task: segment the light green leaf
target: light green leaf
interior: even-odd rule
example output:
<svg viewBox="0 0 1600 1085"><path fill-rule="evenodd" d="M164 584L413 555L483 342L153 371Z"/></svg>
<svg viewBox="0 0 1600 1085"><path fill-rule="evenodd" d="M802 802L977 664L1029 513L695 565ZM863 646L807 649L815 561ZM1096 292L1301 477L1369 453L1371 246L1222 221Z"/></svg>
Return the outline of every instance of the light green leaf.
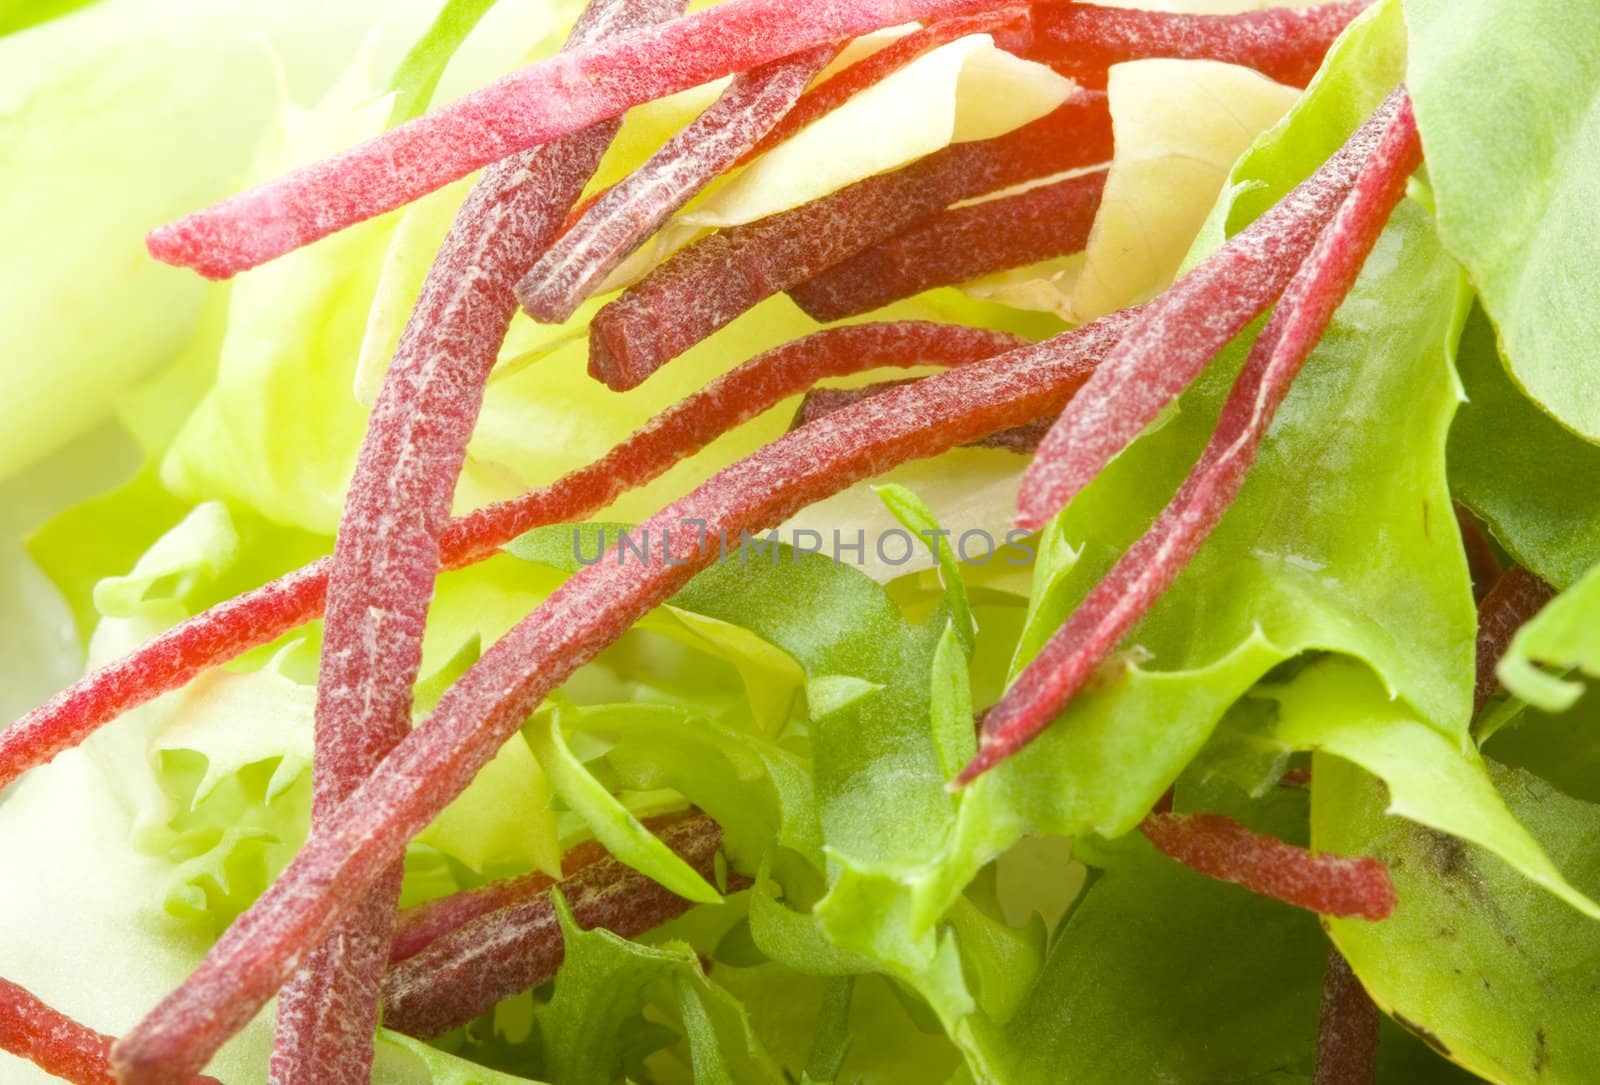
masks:
<svg viewBox="0 0 1600 1085"><path fill-rule="evenodd" d="M1481 308L1475 307L1464 331L1458 353L1458 369L1467 397L1450 432L1448 455L1452 492L1485 521L1496 539L1521 563L1558 588L1570 587L1600 556L1600 449L1564 429L1524 396L1507 376L1495 342L1494 331Z"/></svg>
<svg viewBox="0 0 1600 1085"><path fill-rule="evenodd" d="M1277 717L1266 733L1289 748L1333 755L1357 765L1385 781L1389 794L1388 813L1471 843L1495 855L1517 873L1593 919L1600 919L1600 905L1574 887L1510 812L1474 747L1454 744L1416 719L1401 703L1389 699L1370 673L1349 660L1333 658L1307 668L1286 686L1266 688L1261 694L1277 703Z"/></svg>
<svg viewBox="0 0 1600 1085"><path fill-rule="evenodd" d="M1319 755L1314 768L1313 837L1315 847L1343 854L1373 854L1387 863L1399 894L1399 908L1383 923L1329 920L1329 931L1379 1005L1454 1060L1490 1080L1520 1085L1583 1085L1600 1062L1600 1014L1600 925L1547 894L1531 890L1524 876L1480 848L1387 814L1384 788L1373 776L1339 758ZM1563 796L1532 775L1490 766L1491 777L1515 816L1588 894L1600 895L1600 808Z"/></svg>
<svg viewBox="0 0 1600 1085"><path fill-rule="evenodd" d="M556 795L575 813L615 858L649 877L685 899L705 903L721 901L721 896L705 879L662 842L599 783L569 749L561 733L561 709L539 713L523 727L523 734Z"/></svg>
<svg viewBox="0 0 1600 1085"><path fill-rule="evenodd" d="M1600 336L1593 240L1600 232L1600 24L1600 8L1586 0L1481 0L1468 4L1444 0L1404 0L1411 45L1407 74L1438 208L1440 233L1449 249L1467 268L1499 333L1513 380L1562 424L1588 440L1600 440L1600 396L1596 396L1595 343Z"/></svg>
<svg viewBox="0 0 1600 1085"><path fill-rule="evenodd" d="M894 484L875 486L875 492L899 522L925 543L934 555L944 584L950 620L963 649L970 656L974 646L977 629L961 568L948 536L932 512L910 489Z"/></svg>
<svg viewBox="0 0 1600 1085"><path fill-rule="evenodd" d="M1519 630L1496 670L1501 681L1514 695L1547 712L1561 712L1571 707L1582 695L1585 687L1583 681L1558 675L1575 670L1591 677L1600 677L1600 596L1600 565L1596 565ZM1555 674L1543 668L1554 668Z"/></svg>

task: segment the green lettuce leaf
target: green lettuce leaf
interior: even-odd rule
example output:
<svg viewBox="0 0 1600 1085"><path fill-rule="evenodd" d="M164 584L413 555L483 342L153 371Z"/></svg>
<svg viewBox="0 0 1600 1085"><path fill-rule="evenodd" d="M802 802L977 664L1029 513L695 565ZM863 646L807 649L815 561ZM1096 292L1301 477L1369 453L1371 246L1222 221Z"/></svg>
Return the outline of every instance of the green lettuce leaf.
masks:
<svg viewBox="0 0 1600 1085"><path fill-rule="evenodd" d="M1483 850L1452 837L1385 814L1385 791L1375 778L1336 757L1318 755L1314 771L1313 838L1317 847L1345 854L1373 854L1387 862L1401 901L1395 914L1381 923L1330 920L1329 932L1381 1007L1449 1058L1490 1080L1520 1083L1586 1082L1600 1057L1600 1006L1594 979L1600 960L1600 925L1545 893L1531 892L1522 876ZM1529 773L1489 766L1493 780L1513 812L1583 891L1600 896L1600 855L1593 844L1600 832L1600 808L1562 795Z"/></svg>
<svg viewBox="0 0 1600 1085"><path fill-rule="evenodd" d="M1451 487L1458 498L1484 520L1499 543L1519 562L1558 588L1567 588L1600 559L1600 449L1565 430L1523 395L1506 373L1496 345L1493 328L1481 308L1475 307L1462 336L1456 362L1467 398L1451 430L1448 452Z"/></svg>
<svg viewBox="0 0 1600 1085"><path fill-rule="evenodd" d="M1573 706L1586 688L1580 678L1563 676L1575 671L1590 677L1600 677L1600 627L1595 620L1600 613L1600 565L1595 566L1518 631L1496 670L1501 681L1515 696L1548 712L1561 712Z"/></svg>
<svg viewBox="0 0 1600 1085"><path fill-rule="evenodd" d="M1600 9L1585 0L1484 0L1466 5L1444 0L1404 0L1412 47L1407 72L1438 207L1440 235L1468 270L1497 329L1513 380L1563 425L1588 440L1600 440L1600 399L1593 395L1597 369L1591 359L1600 321L1593 300L1597 286L1592 240L1600 231L1600 116L1593 107L1600 90Z"/></svg>

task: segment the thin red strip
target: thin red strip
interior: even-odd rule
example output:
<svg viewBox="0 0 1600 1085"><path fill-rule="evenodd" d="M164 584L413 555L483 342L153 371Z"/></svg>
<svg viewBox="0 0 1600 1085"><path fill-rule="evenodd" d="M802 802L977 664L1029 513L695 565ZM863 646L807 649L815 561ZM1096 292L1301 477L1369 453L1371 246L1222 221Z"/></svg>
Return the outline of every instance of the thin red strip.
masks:
<svg viewBox="0 0 1600 1085"><path fill-rule="evenodd" d="M1019 525L1032 531L1066 506L1104 467L1198 376L1206 363L1282 293L1353 186L1358 171L1382 129L1370 120L1320 169L1145 308L1140 325L1091 380L1042 445L1019 498Z"/></svg>
<svg viewBox="0 0 1600 1085"><path fill-rule="evenodd" d="M903 169L867 179L804 206L748 224L723 230L678 252L598 313L590 327L590 374L615 389L633 388L662 366L765 299L805 281L957 202L1039 177L1106 161L1112 150L1110 121L1103 93L1079 93L1048 116L996 139L950 146Z"/></svg>
<svg viewBox="0 0 1600 1085"><path fill-rule="evenodd" d="M1397 90L1346 145L1364 161L1346 199L1284 292L1283 298L1248 356L1201 459L1155 524L1130 548L1025 669L986 718L978 754L957 778L956 786L969 783L1034 739L1085 685L1101 663L1186 566L1235 500L1279 405L1352 286L1422 155L1408 96ZM1165 297L1147 306L1139 327L1104 364L1128 360L1127 344L1137 336L1159 361L1210 341L1180 320L1150 322L1150 310L1171 311ZM1262 279L1277 279L1277 273L1261 273L1249 259L1241 265L1223 261L1230 296L1217 300L1217 311L1238 315L1262 295ZM1317 200L1291 195L1274 210L1286 208L1298 218L1291 225L1299 229L1322 217ZM1077 410L1076 397L1041 447L1040 457L1067 424L1091 425ZM1122 385L1122 396L1146 408L1158 401L1141 388ZM1128 412L1120 401L1100 401L1124 423L1142 411ZM1168 294L1187 304L1195 292L1181 284ZM1079 395L1088 396L1105 370L1101 367ZM1257 223L1283 218L1269 211ZM1134 369L1149 368L1136 359Z"/></svg>
<svg viewBox="0 0 1600 1085"><path fill-rule="evenodd" d="M936 287L951 285L1083 250L1100 205L1107 173L1099 171L1031 189L1019 194L945 211L787 291L791 297L813 320L828 322L858 315Z"/></svg>
<svg viewBox="0 0 1600 1085"><path fill-rule="evenodd" d="M1371 1L1326 3L1308 8L1273 8L1228 15L1199 15L1114 8L1059 0L1044 0L1033 7L1033 43L1028 55L1091 87L1103 87L1110 65L1145 58L1209 59L1250 67L1279 82L1300 87L1308 84L1335 38Z"/></svg>
<svg viewBox="0 0 1600 1085"><path fill-rule="evenodd" d="M907 21L956 15L996 6L996 0L814 0L799 7L790 0L728 0L712 8L548 58L330 159L299 169L150 233L150 254L165 262L193 268L209 278L224 279L345 228L404 205L492 163L620 116L628 108L820 46Z"/></svg>
<svg viewBox="0 0 1600 1085"><path fill-rule="evenodd" d="M1516 633L1556 596L1556 590L1535 574L1520 565L1511 565L1496 581L1479 606L1476 645L1475 713L1481 710L1501 686L1495 670Z"/></svg>
<svg viewBox="0 0 1600 1085"><path fill-rule="evenodd" d="M383 980L385 1026L424 1039L441 1035L489 1011L499 1001L553 979L565 955L551 889L559 888L580 928L604 928L628 939L642 934L685 912L693 905L602 852L599 858L580 867L556 885L521 878L500 888L504 905L480 914L434 939L424 948L391 967ZM711 880L722 837L720 826L704 815L691 814L651 826L660 839L702 876Z"/></svg>
<svg viewBox="0 0 1600 1085"><path fill-rule="evenodd" d="M467 197L429 272L368 422L343 512L331 567L317 692L313 824L325 822L411 728L412 691L420 667L423 633L439 567L439 538L450 522L450 506L488 379L515 310L514 285L548 246L612 141L621 122L612 120L492 166ZM386 962L403 871L396 865L281 993L270 1074L277 1085L365 1085L370 1081L379 986ZM591 0L574 30L568 46L584 46L681 13L682 0Z"/></svg>
<svg viewBox="0 0 1600 1085"><path fill-rule="evenodd" d="M1161 852L1203 875L1240 885L1256 893L1324 915L1378 921L1391 914L1398 901L1384 864L1370 857L1345 858L1327 854L1317 854L1251 830L1226 816L1202 813L1186 814L1165 813L1148 815L1139 829Z"/></svg>
<svg viewBox="0 0 1600 1085"><path fill-rule="evenodd" d="M1338 948L1330 947L1322 989L1313 1085L1372 1085L1376 1080L1379 1037L1379 1012Z"/></svg>
<svg viewBox="0 0 1600 1085"><path fill-rule="evenodd" d="M108 1058L113 1039L75 1021L49 1006L19 985L0 979L0 1049L31 1062L47 1073L77 1085L118 1085ZM210 1077L195 1077L189 1085L219 1085Z"/></svg>
<svg viewBox="0 0 1600 1085"><path fill-rule="evenodd" d="M516 294L523 308L537 320L553 323L567 320L622 262L704 186L725 171L787 114L809 81L836 55L837 49L827 46L740 75L715 103L632 174L600 195L560 237L519 283Z"/></svg>
<svg viewBox="0 0 1600 1085"><path fill-rule="evenodd" d="M1059 409L1085 369L1099 361L1122 334L1126 321L1113 316L1049 341L940 374L852 406L819 424L797 430L725 470L642 525L636 538L649 540L649 561L601 561L585 567L479 659L442 698L436 711L401 743L344 805L336 821L314 828L302 851L260 899L225 932L196 972L114 1047L113 1059L132 1085L177 1080L246 1023L384 870L403 855L406 843L458 795L549 692L717 557L718 549L700 542L725 537L736 548L745 533L773 527L803 507L910 459L924 458Z"/></svg>

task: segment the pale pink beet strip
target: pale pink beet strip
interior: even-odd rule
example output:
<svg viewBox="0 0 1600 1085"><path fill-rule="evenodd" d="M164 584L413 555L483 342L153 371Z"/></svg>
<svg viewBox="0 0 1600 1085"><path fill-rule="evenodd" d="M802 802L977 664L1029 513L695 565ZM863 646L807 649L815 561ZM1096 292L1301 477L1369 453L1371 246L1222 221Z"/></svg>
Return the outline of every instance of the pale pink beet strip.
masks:
<svg viewBox="0 0 1600 1085"><path fill-rule="evenodd" d="M1535 574L1520 565L1513 565L1500 575L1479 606L1476 651L1475 712L1480 711L1500 687L1496 669L1516 632L1556 596L1555 589Z"/></svg>
<svg viewBox="0 0 1600 1085"><path fill-rule="evenodd" d="M1211 59L1250 67L1281 83L1305 87L1317 70L1329 46L1350 21L1369 5L1370 0L1334 3L1305 8L1274 8L1229 15L1198 15L1124 9L1054 0L1045 0L1033 7L1033 44L1028 55L1089 86L1105 86L1106 71L1112 64L1147 58Z"/></svg>
<svg viewBox="0 0 1600 1085"><path fill-rule="evenodd" d="M878 83L933 48L975 33L992 33L1003 48L1023 53L1032 39L1028 31L1028 8L1023 4L988 12L942 20L912 32L838 72L806 93L766 136L740 159L742 164L783 142L811 123L836 109L862 91Z"/></svg>
<svg viewBox="0 0 1600 1085"><path fill-rule="evenodd" d="M790 0L729 0L713 8L571 50L523 68L495 83L325 161L304 167L152 232L147 241L151 254L164 262L193 268L209 278L224 279L337 231L406 204L491 163L617 117L631 107L820 46L912 20L943 17L996 6L996 0L815 0L799 6Z"/></svg>
<svg viewBox="0 0 1600 1085"><path fill-rule="evenodd" d="M57 1011L17 984L0 979L0 1049L31 1062L49 1074L76 1085L117 1085L109 1058L112 1038L87 1027ZM192 1078L191 1085L218 1085L211 1077Z"/></svg>
<svg viewBox="0 0 1600 1085"><path fill-rule="evenodd" d="M610 144L621 122L609 121L491 166L463 203L420 292L373 410L351 481L330 569L317 698L313 824L326 820L410 728L413 688L420 665L424 627L440 564L439 539L450 520L451 502L490 373L515 311L514 284L550 243ZM362 1085L370 1081L378 998L403 871L397 865L281 993L270 1073L276 1085ZM590 43L681 13L678 0L590 0L568 44Z"/></svg>
<svg viewBox="0 0 1600 1085"><path fill-rule="evenodd" d="M1235 500L1278 407L1353 284L1422 155L1408 98L1398 90L1351 141L1351 147L1367 149L1366 160L1349 196L1300 269L1250 353L1221 413L1217 428L1195 468L1153 526L1123 556L1019 676L987 716L978 753L957 779L965 785L1036 737L1092 677L1094 671L1186 566ZM1070 406L1051 434L1053 438L1072 411ZM1088 395L1103 367L1079 394ZM1362 136L1376 127L1376 140ZM1169 334L1183 334L1181 327L1172 326Z"/></svg>
<svg viewBox="0 0 1600 1085"><path fill-rule="evenodd" d="M1346 858L1327 854L1318 854L1251 830L1226 816L1204 813L1185 814L1159 813L1148 816L1138 827L1157 849L1185 866L1214 879L1236 883L1256 893L1324 915L1380 920L1391 914L1396 904L1396 893L1384 864L1371 857Z"/></svg>
<svg viewBox="0 0 1600 1085"><path fill-rule="evenodd" d="M1018 526L1034 531L1062 508L1198 376L1206 363L1282 293L1353 186L1358 169L1381 133L1384 116L1366 122L1328 162L1144 309L1141 322L1083 390L1042 445L1019 494Z"/></svg>
<svg viewBox="0 0 1600 1085"><path fill-rule="evenodd" d="M675 136L635 172L602 194L539 260L518 285L517 296L524 309L537 320L556 324L569 318L615 268L704 186L728 169L787 113L809 82L838 52L833 46L826 46L742 74L702 115Z"/></svg>
<svg viewBox="0 0 1600 1085"><path fill-rule="evenodd" d="M1338 948L1330 947L1321 993L1314 1085L1372 1085L1376 1080L1379 1037L1379 1012Z"/></svg>
<svg viewBox="0 0 1600 1085"><path fill-rule="evenodd" d="M957 202L1042 176L1106 161L1111 155L1111 132L1104 94L1085 91L1047 116L996 139L950 146L900 170L869 178L801 207L717 233L683 249L598 312L590 327L590 373L612 388L635 387L664 364L764 300L817 275Z"/></svg>
<svg viewBox="0 0 1600 1085"><path fill-rule="evenodd" d="M565 951L551 891L558 887L581 928L601 927L627 939L638 936L687 911L694 905L608 856L580 868L560 882L510 900L500 908L479 915L389 969L383 980L384 1021L387 1028L424 1039L441 1035L490 1010L499 1000L539 986L555 976ZM690 815L652 829L666 845L706 879L714 878L714 860L723 840L720 827L705 815Z"/></svg>
<svg viewBox="0 0 1600 1085"><path fill-rule="evenodd" d="M1016 347L1020 341L998 332L952 325L911 322L830 329L776 348L749 361L663 413L600 460L524 496L481 509L452 523L440 540L442 566L455 570L486 559L521 533L543 525L578 520L597 511L629 489L652 480L727 431L820 380L882 366L957 365ZM222 664L322 615L331 559L322 559L166 630L129 656L86 677L0 733L0 788L73 746L122 713L180 687L207 668Z"/></svg>
<svg viewBox="0 0 1600 1085"><path fill-rule="evenodd" d="M791 297L813 320L828 322L858 315L936 287L954 284L1083 250L1100 203L1106 175L1102 170L1001 198L945 211L787 291Z"/></svg>
<svg viewBox="0 0 1600 1085"><path fill-rule="evenodd" d="M225 932L196 972L114 1047L114 1061L131 1085L178 1080L185 1067L203 1065L215 1048L244 1025L386 869L402 857L407 842L456 797L549 692L717 557L720 546L700 547L701 539L725 537L736 548L744 532L764 531L804 507L907 460L925 458L1058 409L1085 369L1097 362L1124 331L1126 321L1113 316L1052 340L951 370L848 408L820 424L797 430L730 467L644 524L634 538L648 539L650 561L601 561L585 567L480 658L444 696L430 718L413 730L341 807L339 816L314 827L306 844L277 881Z"/></svg>

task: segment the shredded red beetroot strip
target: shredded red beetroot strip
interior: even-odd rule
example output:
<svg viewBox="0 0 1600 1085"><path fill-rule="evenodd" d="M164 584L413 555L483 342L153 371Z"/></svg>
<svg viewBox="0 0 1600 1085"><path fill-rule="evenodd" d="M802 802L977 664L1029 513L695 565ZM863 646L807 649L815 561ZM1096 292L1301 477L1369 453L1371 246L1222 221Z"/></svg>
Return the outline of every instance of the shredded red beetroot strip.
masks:
<svg viewBox="0 0 1600 1085"><path fill-rule="evenodd" d="M1104 87L1107 69L1113 64L1145 58L1211 59L1250 67L1279 82L1300 88L1308 84L1335 38L1371 1L1329 3L1307 8L1275 8L1228 15L1200 15L1115 8L1057 0L1044 0L1033 7L1033 42L1029 55L1087 86Z"/></svg>
<svg viewBox="0 0 1600 1085"><path fill-rule="evenodd" d="M1499 688L1496 669L1517 631L1537 614L1557 594L1554 588L1532 572L1519 565L1511 565L1496 581L1479 606L1476 651L1475 713L1481 710Z"/></svg>
<svg viewBox="0 0 1600 1085"><path fill-rule="evenodd" d="M741 165L770 150L812 123L836 109L868 87L874 86L922 55L941 45L975 33L992 33L1007 51L1024 52L1032 37L1027 32L1029 9L1024 4L942 20L912 32L836 73L806 93L766 136L740 159Z"/></svg>
<svg viewBox="0 0 1600 1085"><path fill-rule="evenodd" d="M1481 604L1488 593L1499 579L1503 569L1499 556L1483 529L1470 511L1459 502L1454 502L1454 511L1461 535L1475 598Z"/></svg>
<svg viewBox="0 0 1600 1085"><path fill-rule="evenodd" d="M1379 1038L1379 1012L1338 948L1330 948L1321 994L1314 1085L1372 1085L1376 1081Z"/></svg>
<svg viewBox="0 0 1600 1085"><path fill-rule="evenodd" d="M723 230L681 250L597 313L590 327L590 374L617 390L635 387L660 367L762 301L800 283L958 202L1032 179L1106 161L1113 150L1109 114L1102 92L1080 93L1046 117L995 139L950 146L898 171L868 178L819 200L755 222Z"/></svg>
<svg viewBox="0 0 1600 1085"><path fill-rule="evenodd" d="M1353 187L1357 173L1386 128L1395 107L1387 102L1316 172L1146 307L1139 325L1091 379L1042 444L1019 495L1018 526L1034 531L1059 511L1200 374L1206 363L1283 292Z"/></svg>
<svg viewBox="0 0 1600 1085"><path fill-rule="evenodd" d="M601 509L625 491L655 479L726 432L822 379L884 366L958 365L1016 348L1023 341L999 332L937 323L905 322L830 329L784 345L750 360L668 410L596 462L524 496L486 507L452 523L440 540L441 564L448 569L463 568L493 556L504 544L534 527L579 520ZM331 559L321 559L251 592L218 605L160 634L127 657L86 677L0 733L0 788L80 742L117 716L181 686L206 669L225 663L322 615Z"/></svg>
<svg viewBox="0 0 1600 1085"><path fill-rule="evenodd" d="M1123 556L1019 676L986 719L978 753L956 780L966 784L1034 739L1091 678L1095 670L1187 565L1237 496L1279 405L1354 283L1422 155L1408 96L1398 90L1375 115L1382 127L1349 196L1290 283L1272 317L1252 349L1220 415L1218 426L1195 468L1157 521ZM1045 440L1048 445L1072 410L1071 406ZM1096 380L1093 376L1079 395L1088 395ZM1181 326L1173 325L1168 334L1182 334Z"/></svg>
<svg viewBox="0 0 1600 1085"><path fill-rule="evenodd" d="M330 569L316 711L313 824L327 820L386 753L408 733L425 623L439 568L439 538L450 521L450 505L489 376L515 310L514 284L549 244L614 138L620 122L613 120L493 165L465 200L427 276L371 415L349 489ZM397 864L328 941L318 949L280 996L270 1074L281 1085L363 1085L370 1081L378 998L403 872ZM584 45L681 13L681 0L590 0L568 45Z"/></svg>
<svg viewBox="0 0 1600 1085"><path fill-rule="evenodd" d="M946 17L997 6L997 0L815 0L799 6L789 0L730 0L715 7L569 51L535 63L439 109L329 159L301 168L153 232L147 240L151 254L164 262L192 268L212 279L225 279L327 235L406 204L494 162L617 117L631 107L821 46L912 20Z"/></svg>
<svg viewBox="0 0 1600 1085"><path fill-rule="evenodd" d="M951 285L1083 250L1100 204L1107 173L1098 171L1012 195L945 211L787 291L791 297L813 320L828 322L858 315L936 287Z"/></svg>
<svg viewBox="0 0 1600 1085"><path fill-rule="evenodd" d="M390 954L391 966L416 955L433 943L484 916L506 907L533 899L548 892L559 880L541 872L533 871L423 903L398 912ZM562 878L569 878L582 869L607 857L608 853L598 841L588 840L570 849L562 856ZM667 822L661 818L643 822L657 834Z"/></svg>
<svg viewBox="0 0 1600 1085"><path fill-rule="evenodd" d="M631 175L602 194L525 275L516 291L523 308L536 319L555 324L567 320L617 266L710 181L727 170L789 111L810 80L838 53L833 46L824 46L793 58L778 61L737 77L717 101Z"/></svg>
<svg viewBox="0 0 1600 1085"><path fill-rule="evenodd" d="M113 1039L70 1019L16 984L0 978L0 1049L33 1063L48 1074L78 1085L116 1085L117 1080L108 1058ZM191 1085L218 1085L212 1077L191 1078Z"/></svg>
<svg viewBox="0 0 1600 1085"><path fill-rule="evenodd" d="M881 394L910 380L881 381L867 386L846 389L832 388L814 389L806 394L791 425L792 429L814 422L865 398ZM1032 454L1055 419L1041 419L1024 425L1000 431L971 443L967 447L995 448L1020 454Z"/></svg>
<svg viewBox="0 0 1600 1085"><path fill-rule="evenodd" d="M1391 914L1398 901L1385 865L1372 857L1347 858L1311 852L1272 837L1260 834L1225 816L1205 813L1160 813L1147 816L1139 830L1163 853L1185 866L1214 879L1238 884L1256 893L1324 915L1379 921Z"/></svg>
<svg viewBox="0 0 1600 1085"><path fill-rule="evenodd" d="M402 857L407 843L462 791L548 693L719 556L721 539L735 549L747 533L765 530L857 481L1058 410L1088 367L1096 364L1122 335L1128 321L1115 315L1051 340L948 371L849 407L816 425L799 429L731 466L642 525L634 537L647 543L648 562L605 559L585 567L481 657L444 695L434 713L406 737L328 822L313 827L305 846L271 887L225 932L193 975L115 1046L113 1060L132 1085L179 1080L182 1072L199 1066L252 1016L390 865Z"/></svg>
<svg viewBox="0 0 1600 1085"><path fill-rule="evenodd" d="M565 954L549 881L536 889L533 880L518 879L504 887L505 905L478 915L391 967L383 980L384 1026L425 1040L457 1028L488 1011L500 1000L539 986L555 976ZM628 939L636 937L687 911L693 905L602 852L557 884L581 929L603 928ZM706 879L714 878L714 861L722 841L721 827L704 815L691 813L651 827L663 842Z"/></svg>

